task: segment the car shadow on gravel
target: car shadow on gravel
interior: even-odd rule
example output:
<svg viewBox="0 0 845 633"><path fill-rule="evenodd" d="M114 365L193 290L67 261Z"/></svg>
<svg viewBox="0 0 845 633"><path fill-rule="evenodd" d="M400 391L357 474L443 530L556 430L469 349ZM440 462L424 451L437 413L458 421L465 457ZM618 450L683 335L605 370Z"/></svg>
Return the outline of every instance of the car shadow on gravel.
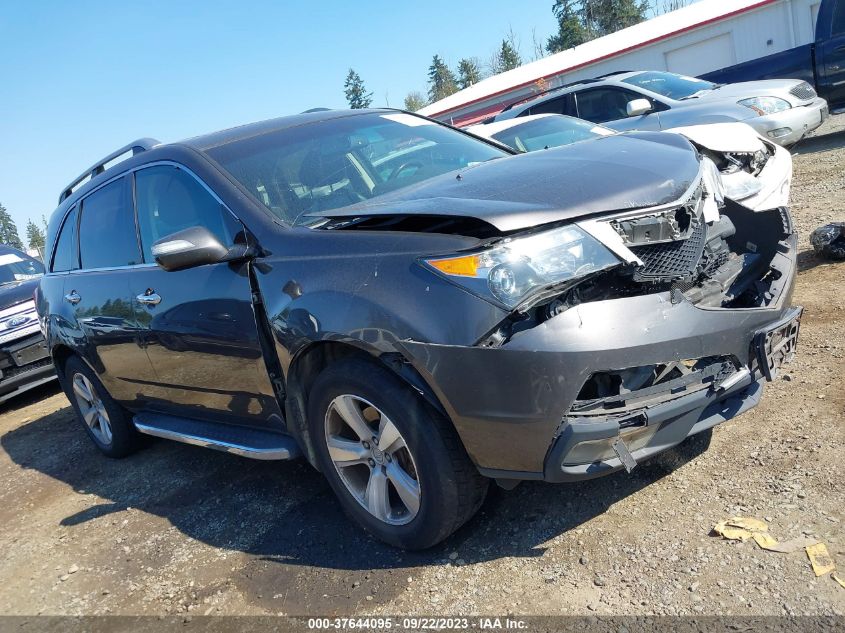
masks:
<svg viewBox="0 0 845 633"><path fill-rule="evenodd" d="M792 155L806 155L829 151L845 147L845 130L841 130L825 134L808 137L800 141L792 150Z"/></svg>
<svg viewBox="0 0 845 633"><path fill-rule="evenodd" d="M540 557L546 541L581 525L622 498L632 495L700 454L709 443L709 434L703 434L643 465L629 475L623 473L571 485L525 483L509 493L493 487L479 514L444 543L424 552L406 553L381 544L354 527L343 515L323 477L304 462L259 462L172 442L154 441L141 452L121 460L111 460L98 454L68 407L10 430L0 438L3 450L22 468L35 470L70 486L78 494L94 494L105 501L64 518L60 524L69 529L88 529L91 522L111 547L112 515L131 508L162 517L188 537L217 548L248 554L241 566L226 575L245 595L264 608L291 613L346 611L358 605L381 604L404 591L416 568L447 563L464 565L507 557ZM121 532L128 538L147 539L147 534Z"/></svg>

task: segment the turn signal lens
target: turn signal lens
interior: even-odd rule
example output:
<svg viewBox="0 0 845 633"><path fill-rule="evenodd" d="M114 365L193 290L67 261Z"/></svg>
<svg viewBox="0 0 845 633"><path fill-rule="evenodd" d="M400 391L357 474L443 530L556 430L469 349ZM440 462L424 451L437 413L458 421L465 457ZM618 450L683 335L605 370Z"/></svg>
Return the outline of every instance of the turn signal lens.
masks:
<svg viewBox="0 0 845 633"><path fill-rule="evenodd" d="M475 277L478 271L478 257L477 255L443 259L427 260L431 266L448 275Z"/></svg>

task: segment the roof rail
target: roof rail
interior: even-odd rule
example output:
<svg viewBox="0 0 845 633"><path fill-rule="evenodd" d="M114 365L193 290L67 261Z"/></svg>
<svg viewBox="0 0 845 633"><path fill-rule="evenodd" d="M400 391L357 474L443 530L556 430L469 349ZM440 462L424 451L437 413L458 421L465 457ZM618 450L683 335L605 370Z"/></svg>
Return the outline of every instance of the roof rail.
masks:
<svg viewBox="0 0 845 633"><path fill-rule="evenodd" d="M59 198L59 204L71 196L75 188L81 183L87 179L93 179L104 172L108 163L122 155L131 151L133 156L150 149L161 143L157 140L152 138L141 138L113 152L93 165L67 186L63 190Z"/></svg>
<svg viewBox="0 0 845 633"><path fill-rule="evenodd" d="M629 70L616 70L618 71L609 72L598 76L597 79L601 79L611 77L616 75L629 73L635 71Z"/></svg>

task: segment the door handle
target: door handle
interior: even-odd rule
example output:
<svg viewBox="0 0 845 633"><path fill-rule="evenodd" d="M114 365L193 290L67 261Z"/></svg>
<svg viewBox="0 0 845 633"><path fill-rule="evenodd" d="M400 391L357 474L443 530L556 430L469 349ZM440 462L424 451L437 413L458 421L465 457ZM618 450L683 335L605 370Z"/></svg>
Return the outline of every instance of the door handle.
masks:
<svg viewBox="0 0 845 633"><path fill-rule="evenodd" d="M78 304L81 300L81 296L74 290L64 296L64 299L69 303L73 305Z"/></svg>
<svg viewBox="0 0 845 633"><path fill-rule="evenodd" d="M156 293L153 289L149 289L144 293L136 296L136 300L140 303L144 305L153 306L158 305L162 300L161 296Z"/></svg>

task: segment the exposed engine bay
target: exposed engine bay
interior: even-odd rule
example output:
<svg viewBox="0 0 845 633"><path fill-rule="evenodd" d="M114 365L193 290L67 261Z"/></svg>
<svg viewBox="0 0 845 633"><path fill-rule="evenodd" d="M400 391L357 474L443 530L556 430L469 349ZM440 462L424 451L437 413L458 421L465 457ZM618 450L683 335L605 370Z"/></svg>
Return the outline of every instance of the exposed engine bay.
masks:
<svg viewBox="0 0 845 633"><path fill-rule="evenodd" d="M481 341L480 345L496 347L505 344L514 333L527 329L583 303L667 292L671 303L688 302L699 307L737 309L769 306L779 293L775 287L787 271L788 262L778 260L783 240L794 232L787 209L753 211L729 199L723 201L717 219L707 222L702 209L708 194L699 187L687 201L671 208L625 215L622 219L601 218L602 222L611 227L633 257L625 265L597 273L573 284L549 300L515 312L495 331Z"/></svg>

